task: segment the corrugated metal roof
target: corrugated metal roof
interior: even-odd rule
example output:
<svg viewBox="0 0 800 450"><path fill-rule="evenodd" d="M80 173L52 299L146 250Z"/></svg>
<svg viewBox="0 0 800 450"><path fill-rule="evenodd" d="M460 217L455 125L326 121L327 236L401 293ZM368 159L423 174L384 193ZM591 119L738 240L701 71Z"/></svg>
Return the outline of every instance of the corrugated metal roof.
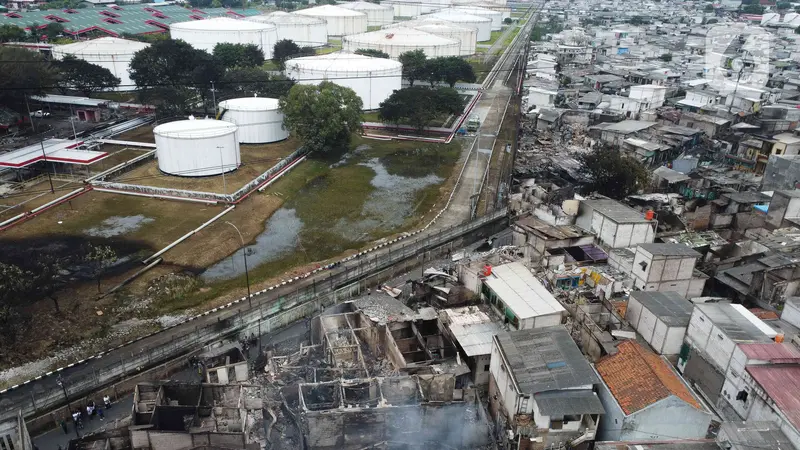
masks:
<svg viewBox="0 0 800 450"><path fill-rule="evenodd" d="M499 333L496 338L500 348L509 364L509 370L523 393L535 394L547 391L597 384L599 380L564 326L556 326Z"/></svg>
<svg viewBox="0 0 800 450"><path fill-rule="evenodd" d="M627 206L615 200L609 199L595 199L591 200L583 200L582 204L600 213L616 223L645 223L650 221L646 220L643 213Z"/></svg>
<svg viewBox="0 0 800 450"><path fill-rule="evenodd" d="M640 244L639 248L655 256L674 256L699 257L702 255L687 245L671 243L653 243L649 244Z"/></svg>
<svg viewBox="0 0 800 450"><path fill-rule="evenodd" d="M790 449L794 448L787 436L781 431L779 425L774 422L750 421L743 422L739 421L735 422L725 421L721 426L720 435L725 435L737 450L784 449Z"/></svg>
<svg viewBox="0 0 800 450"><path fill-rule="evenodd" d="M690 320L694 305L683 297L675 292L641 291L632 291L631 296L653 314L668 325L681 326L688 326Z"/></svg>
<svg viewBox="0 0 800 450"><path fill-rule="evenodd" d="M753 344L739 344L740 348L748 358L764 361L776 362L800 362L800 351L794 345L783 343L757 343Z"/></svg>
<svg viewBox="0 0 800 450"><path fill-rule="evenodd" d="M450 325L450 329L453 335L461 347L468 356L489 355L491 352L493 337L502 330L499 324L492 322L486 322L484 323L469 324L463 325L454 323Z"/></svg>
<svg viewBox="0 0 800 450"><path fill-rule="evenodd" d="M766 393L777 405L783 413L796 428L800 430L800 398L797 394L800 390L800 365L771 365L747 366L746 370L750 373L753 378L759 383Z"/></svg>
<svg viewBox="0 0 800 450"><path fill-rule="evenodd" d="M535 401L541 414L547 416L561 417L567 415L594 414L605 414L605 411L598 397L593 391L587 390L562 390L542 393L534 396Z"/></svg>
<svg viewBox="0 0 800 450"><path fill-rule="evenodd" d="M770 342L771 338L743 314L736 306L742 306L725 303L709 303L695 305L695 308L707 316L715 326L722 330L732 341L739 343L749 343ZM754 320L759 320L748 311L742 307L746 313L752 316Z"/></svg>
<svg viewBox="0 0 800 450"><path fill-rule="evenodd" d="M483 280L503 302L520 320L563 312L564 308L546 288L533 276L529 269L519 262L515 262L492 268L492 275Z"/></svg>

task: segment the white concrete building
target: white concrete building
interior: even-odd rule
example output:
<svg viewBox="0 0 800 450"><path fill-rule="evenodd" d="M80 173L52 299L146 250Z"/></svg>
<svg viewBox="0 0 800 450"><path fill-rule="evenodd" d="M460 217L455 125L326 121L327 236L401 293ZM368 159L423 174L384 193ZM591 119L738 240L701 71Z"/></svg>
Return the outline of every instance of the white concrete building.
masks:
<svg viewBox="0 0 800 450"><path fill-rule="evenodd" d="M680 351L693 309L693 304L675 292L657 292L633 291L630 296L625 314L625 318L659 355L677 355Z"/></svg>
<svg viewBox="0 0 800 450"><path fill-rule="evenodd" d="M581 200L575 224L580 227L598 236L598 243L608 248L618 248L631 247L638 244L653 243L656 224L654 220L646 218L644 214L614 200L610 199L596 199L594 200Z"/></svg>
<svg viewBox="0 0 800 450"><path fill-rule="evenodd" d="M648 110L658 108L664 105L667 88L663 86L653 85L640 85L636 86L631 86L628 97L643 104L643 110Z"/></svg>
<svg viewBox="0 0 800 450"><path fill-rule="evenodd" d="M0 448L11 450L35 450L24 419L19 412L15 417L0 423Z"/></svg>
<svg viewBox="0 0 800 450"><path fill-rule="evenodd" d="M637 246L632 268L630 274L634 278L634 287L646 291L673 291L686 298L692 298L701 296L708 277L695 269L696 261L701 255L688 246L682 244L660 243L650 243Z"/></svg>
<svg viewBox="0 0 800 450"><path fill-rule="evenodd" d="M598 421L605 411L595 391L599 379L572 339L565 327L559 326L499 333L494 337L491 357L489 390L490 412L497 423L502 417L509 426L509 434L515 442L531 439L541 442L545 446L578 445L595 437Z"/></svg>
<svg viewBox="0 0 800 450"><path fill-rule="evenodd" d="M493 337L502 331L501 326L487 315L476 307L469 307L444 309L442 319L460 350L466 357L466 362L472 372L473 382L478 386L489 386L489 372Z"/></svg>
<svg viewBox="0 0 800 450"><path fill-rule="evenodd" d="M519 330L549 327L561 324L566 311L550 292L534 277L530 270L520 262L514 262L492 268L492 273L483 280L482 295L492 307L495 312L513 329Z"/></svg>
<svg viewBox="0 0 800 450"><path fill-rule="evenodd" d="M546 89L534 87L530 87L528 90L527 101L526 103L528 108L535 108L535 109L552 107L558 92Z"/></svg>
<svg viewBox="0 0 800 450"><path fill-rule="evenodd" d="M598 394L606 413L601 421L597 439L604 441L632 441L702 439L706 437L712 417L681 377L664 358L645 349L634 340L622 342L617 348L618 353L604 357L595 366L602 382Z"/></svg>

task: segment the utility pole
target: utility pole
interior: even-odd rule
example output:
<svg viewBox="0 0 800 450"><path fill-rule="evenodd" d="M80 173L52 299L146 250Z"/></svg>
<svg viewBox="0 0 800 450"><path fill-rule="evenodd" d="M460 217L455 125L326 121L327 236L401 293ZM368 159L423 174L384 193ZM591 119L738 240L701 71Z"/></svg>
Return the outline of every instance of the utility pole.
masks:
<svg viewBox="0 0 800 450"><path fill-rule="evenodd" d="M242 246L243 255L245 271L246 279L246 283L248 299L250 308L252 308L252 299L249 282L249 274L247 262L247 254L243 237L239 229L232 223L226 220L225 223L233 227L239 235Z"/></svg>
<svg viewBox="0 0 800 450"><path fill-rule="evenodd" d="M59 373L56 380L57 384L61 387L65 400L67 404L67 421L70 417L70 413L72 409L66 389L64 383L63 379L60 373ZM74 425L76 435L79 439L81 437L78 430L78 426L77 421Z"/></svg>
<svg viewBox="0 0 800 450"><path fill-rule="evenodd" d="M54 187L51 176L49 169L48 171L47 162L47 157L44 145L43 146L44 140L44 136L40 141L45 168L48 178L51 193L54 193Z"/></svg>

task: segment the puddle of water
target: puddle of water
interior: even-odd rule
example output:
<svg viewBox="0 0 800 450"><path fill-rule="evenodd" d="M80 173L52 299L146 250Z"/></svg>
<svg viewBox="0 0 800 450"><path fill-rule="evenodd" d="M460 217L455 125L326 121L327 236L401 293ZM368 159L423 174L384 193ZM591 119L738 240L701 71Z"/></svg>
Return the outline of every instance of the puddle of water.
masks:
<svg viewBox="0 0 800 450"><path fill-rule="evenodd" d="M246 247L248 267L251 269L261 264L276 260L293 251L297 244L297 238L304 223L297 217L295 209L280 208L267 220L265 230L257 238L255 243ZM244 262L241 248L234 253L234 254L210 267L202 273L201 278L207 281L229 279L244 274Z"/></svg>
<svg viewBox="0 0 800 450"><path fill-rule="evenodd" d="M353 241L360 241L373 231L377 229L390 229L402 226L408 218L414 213L416 193L420 190L443 181L443 179L433 174L415 178L406 177L390 174L378 158L374 158L360 164L371 169L376 173L370 183L376 188L367 199L362 210L361 218L355 221L342 218L337 221L334 228L337 233L346 238Z"/></svg>
<svg viewBox="0 0 800 450"><path fill-rule="evenodd" d="M155 220L142 215L136 215L134 216L116 216L110 217L101 222L99 226L94 227L84 230L85 235L96 237L108 238L127 234L140 228L142 226Z"/></svg>
<svg viewBox="0 0 800 450"><path fill-rule="evenodd" d="M366 240L375 230L389 230L402 226L409 217L414 213L416 193L420 190L443 181L443 179L435 175L413 178L390 174L377 157L360 164L376 172L370 183L375 188L364 203L360 217L354 220L343 217L347 215L348 211L332 211L328 223L314 226L320 229L307 227L292 207L294 200L289 200L286 206L278 210L267 220L264 232L257 237L255 244L246 247L248 254L248 265L251 270L261 264L276 261L293 252L300 251L298 244L300 233L331 233L341 236L343 242L338 244L332 242L330 249L304 249L317 258L321 259L332 256ZM244 266L241 248L231 256L208 268L201 276L206 281L229 279L244 274ZM327 184L321 182L307 185L300 194L307 198L315 198L316 192L328 188Z"/></svg>

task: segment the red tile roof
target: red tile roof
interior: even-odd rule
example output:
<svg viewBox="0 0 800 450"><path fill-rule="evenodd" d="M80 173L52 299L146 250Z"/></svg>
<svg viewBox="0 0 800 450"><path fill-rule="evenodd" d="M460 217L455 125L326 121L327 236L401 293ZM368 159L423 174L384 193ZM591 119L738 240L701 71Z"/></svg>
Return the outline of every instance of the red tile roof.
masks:
<svg viewBox="0 0 800 450"><path fill-rule="evenodd" d="M662 357L643 348L634 341L626 341L619 345L617 354L608 356L600 360L596 365L596 369L627 416L672 395L676 396L700 410L700 405L696 399L669 364Z"/></svg>
<svg viewBox="0 0 800 450"><path fill-rule="evenodd" d="M800 428L800 394L800 365L752 365L745 368L764 390L769 397L773 400L788 419L796 428Z"/></svg>
<svg viewBox="0 0 800 450"><path fill-rule="evenodd" d="M749 311L754 314L758 318L764 320L772 320L780 318L774 311L771 311L760 308L750 308Z"/></svg>
<svg viewBox="0 0 800 450"><path fill-rule="evenodd" d="M749 359L761 360L776 363L800 363L800 351L794 345L783 343L755 343L751 344L740 344L739 347Z"/></svg>

